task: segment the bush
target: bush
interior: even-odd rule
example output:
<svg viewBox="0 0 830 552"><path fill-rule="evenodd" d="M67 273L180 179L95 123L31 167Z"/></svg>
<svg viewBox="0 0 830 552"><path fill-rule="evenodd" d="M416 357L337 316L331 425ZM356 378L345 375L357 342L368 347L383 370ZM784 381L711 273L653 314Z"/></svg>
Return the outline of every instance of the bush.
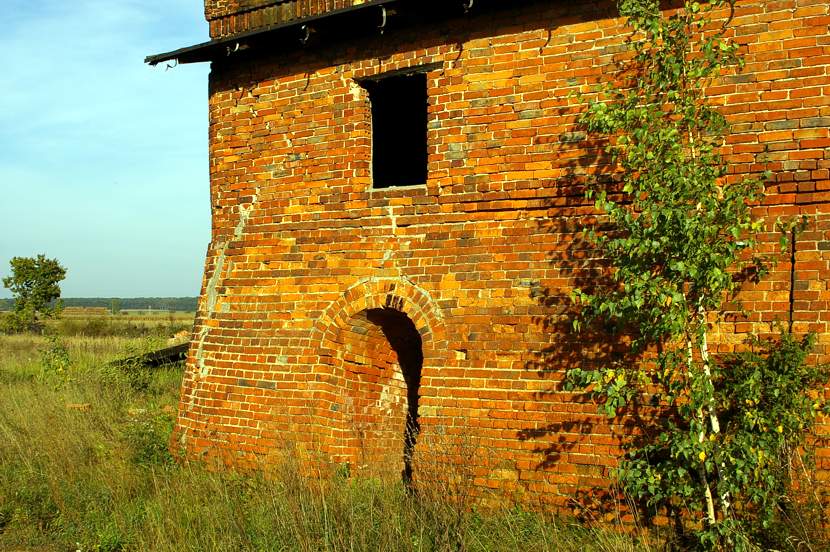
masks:
<svg viewBox="0 0 830 552"><path fill-rule="evenodd" d="M804 499L793 500L803 479L793 468L805 459L805 446L818 414L828 409L818 392L830 377L828 367L805 362L814 340L811 335L799 341L785 332L776 340L754 340L750 350L725 357L715 364L713 372L715 410L721 423L721 432L699 443L696 431L681 417L669 417L656 441L634 449L626 455L618 474L627 492L658 510L672 512L678 518L688 514L678 507L700 507L700 480L696 465L705 465L714 491L720 497L728 497L732 509L731 517L722 521L720 529L723 539L733 543L734 548L751 548L757 544L784 550L793 537L794 528L789 527L793 511Z"/></svg>
<svg viewBox="0 0 830 552"><path fill-rule="evenodd" d="M149 413L144 409L135 409L129 413L130 417L124 433L125 439L130 451L130 459L134 464L142 466L161 466L173 464L173 457L169 450L170 437L174 423L174 418L170 415L163 413Z"/></svg>
<svg viewBox="0 0 830 552"><path fill-rule="evenodd" d="M47 336L47 343L45 348L40 351L41 379L62 382L67 378L71 362L66 344L56 335L51 334Z"/></svg>
<svg viewBox="0 0 830 552"><path fill-rule="evenodd" d="M0 319L0 333L8 335L29 332L39 333L42 329L42 325L34 321L29 315L16 312L9 312L2 315Z"/></svg>

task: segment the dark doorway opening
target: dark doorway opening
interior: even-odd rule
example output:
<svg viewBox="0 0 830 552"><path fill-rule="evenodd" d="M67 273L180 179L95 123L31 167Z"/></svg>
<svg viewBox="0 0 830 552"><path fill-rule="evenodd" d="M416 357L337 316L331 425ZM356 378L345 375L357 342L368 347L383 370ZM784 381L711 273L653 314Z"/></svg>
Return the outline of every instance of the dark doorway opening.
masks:
<svg viewBox="0 0 830 552"><path fill-rule="evenodd" d="M367 312L367 319L378 326L397 355L399 366L406 384L407 405L403 439L403 455L404 469L402 475L405 482L409 484L412 479L412 459L420 428L418 409L421 377L424 357L422 339L413 322L407 315L399 311L391 309L372 309Z"/></svg>
<svg viewBox="0 0 830 552"><path fill-rule="evenodd" d="M420 428L418 411L422 368L424 360L422 338L413 321L404 313L390 307L362 310L350 317L333 340L339 345L342 371L341 389L342 397L342 437L340 441L341 458L360 471L383 477L402 477L406 483L412 480L413 458Z"/></svg>

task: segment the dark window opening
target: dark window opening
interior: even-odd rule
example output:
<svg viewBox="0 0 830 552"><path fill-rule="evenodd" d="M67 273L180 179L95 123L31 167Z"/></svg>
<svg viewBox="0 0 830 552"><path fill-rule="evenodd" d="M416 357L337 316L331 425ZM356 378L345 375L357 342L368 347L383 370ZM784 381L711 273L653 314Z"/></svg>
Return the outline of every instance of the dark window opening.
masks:
<svg viewBox="0 0 830 552"><path fill-rule="evenodd" d="M374 188L387 188L397 186L408 186L425 184L427 180L427 106L428 102L426 76L423 72L408 75L394 76L369 81L362 83L369 93L372 115L372 171Z"/></svg>

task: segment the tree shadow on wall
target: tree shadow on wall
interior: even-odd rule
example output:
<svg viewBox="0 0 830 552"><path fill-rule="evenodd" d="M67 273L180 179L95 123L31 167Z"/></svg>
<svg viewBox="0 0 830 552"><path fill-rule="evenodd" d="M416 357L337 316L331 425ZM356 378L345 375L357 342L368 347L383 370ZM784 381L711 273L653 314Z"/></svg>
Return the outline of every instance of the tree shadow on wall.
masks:
<svg viewBox="0 0 830 552"><path fill-rule="evenodd" d="M629 329L599 322L585 325L578 332L574 330L574 321L580 318L580 307L570 295L575 288L590 293L617 285L611 277L609 266L597 248L586 236L588 227L605 234L614 230L608 220L597 213L585 194L588 188L603 188L619 199L620 187L612 172L611 161L605 150L606 141L592 137L577 126L574 132L566 133L552 149L550 158L566 160L561 167L564 176L554 185L562 194L547 201L547 216L540 220L539 226L551 244L545 282L536 282L531 288L530 295L541 308L533 320L536 330L546 337L547 345L529 353L523 369L537 377L533 399L546 405L545 416L547 423L520 430L516 436L522 441L537 443L533 450L538 457L535 470L576 475L558 484L558 491L569 496L575 515L589 519L601 519L612 513L619 514L622 505L633 508L612 484L611 473L625 446L641 443L663 427L650 397L638 397L612 420L600 412L598 398L587 392L565 390L565 380L568 369L579 368L588 371L617 366L629 366L643 359L630 348L632 334ZM561 109L560 116L574 118L575 107Z"/></svg>

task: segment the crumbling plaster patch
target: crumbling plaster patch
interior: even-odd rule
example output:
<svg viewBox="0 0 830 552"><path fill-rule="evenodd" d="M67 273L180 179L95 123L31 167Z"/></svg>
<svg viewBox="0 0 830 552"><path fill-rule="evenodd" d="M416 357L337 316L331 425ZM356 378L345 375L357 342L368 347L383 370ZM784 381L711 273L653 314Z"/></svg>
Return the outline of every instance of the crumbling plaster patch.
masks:
<svg viewBox="0 0 830 552"><path fill-rule="evenodd" d="M205 316L200 330L196 337L195 351L194 355L200 376L204 378L208 375L209 369L205 361L204 346L210 332L210 326L209 321L213 319L216 313L219 300L218 290L220 282L224 279L225 267L228 263L227 274L232 273L232 261L226 257L228 246L233 242L242 238L258 199L260 191L257 186L250 203L239 207L239 219L230 238L219 243L217 249L215 267L207 283L205 293Z"/></svg>

